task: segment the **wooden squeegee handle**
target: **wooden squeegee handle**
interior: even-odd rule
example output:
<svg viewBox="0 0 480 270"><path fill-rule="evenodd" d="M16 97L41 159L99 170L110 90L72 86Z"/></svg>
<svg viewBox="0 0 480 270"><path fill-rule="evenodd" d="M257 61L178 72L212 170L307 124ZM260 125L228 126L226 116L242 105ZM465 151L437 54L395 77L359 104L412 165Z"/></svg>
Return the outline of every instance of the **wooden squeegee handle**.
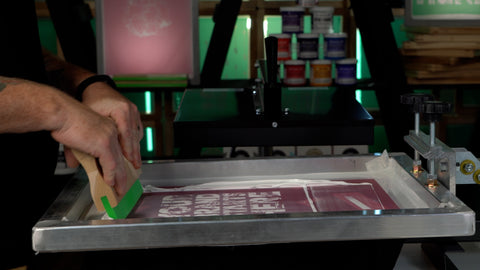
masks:
<svg viewBox="0 0 480 270"><path fill-rule="evenodd" d="M101 200L102 197L107 196L108 199L113 208L115 207L121 199L116 192L114 188L105 183L102 173L101 168L98 163L96 159L92 156L83 152L73 149L72 150L74 155L83 167L87 174L89 179L90 185L90 189L93 201L98 211L106 211Z"/></svg>

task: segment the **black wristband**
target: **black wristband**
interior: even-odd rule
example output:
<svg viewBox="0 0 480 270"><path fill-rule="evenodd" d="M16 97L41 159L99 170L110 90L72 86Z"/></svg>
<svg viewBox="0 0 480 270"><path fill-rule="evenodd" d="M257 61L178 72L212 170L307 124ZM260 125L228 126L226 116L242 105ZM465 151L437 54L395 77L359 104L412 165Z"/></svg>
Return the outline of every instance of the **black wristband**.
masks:
<svg viewBox="0 0 480 270"><path fill-rule="evenodd" d="M106 75L92 75L94 76L89 77L83 81L79 84L76 90L75 97L78 100L82 100L82 97L83 93L87 87L94 83L99 82L104 82L108 84L112 88L116 89L116 85L112 78L110 76Z"/></svg>

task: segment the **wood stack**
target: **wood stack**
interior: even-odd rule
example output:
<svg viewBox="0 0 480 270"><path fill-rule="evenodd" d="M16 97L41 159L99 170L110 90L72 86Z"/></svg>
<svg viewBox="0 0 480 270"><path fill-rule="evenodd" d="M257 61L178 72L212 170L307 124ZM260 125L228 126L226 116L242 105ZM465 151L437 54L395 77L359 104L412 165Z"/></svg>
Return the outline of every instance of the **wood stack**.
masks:
<svg viewBox="0 0 480 270"><path fill-rule="evenodd" d="M409 41L404 42L401 50L404 60L407 78L409 84L480 84L480 27L452 28L454 27L429 27L427 28L407 28Z"/></svg>

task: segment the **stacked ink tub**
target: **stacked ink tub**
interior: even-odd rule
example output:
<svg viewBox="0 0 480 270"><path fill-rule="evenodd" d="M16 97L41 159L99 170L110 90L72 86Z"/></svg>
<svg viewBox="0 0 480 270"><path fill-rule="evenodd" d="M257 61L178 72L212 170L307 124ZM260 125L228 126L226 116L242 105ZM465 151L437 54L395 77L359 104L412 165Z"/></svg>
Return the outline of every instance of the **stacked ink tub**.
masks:
<svg viewBox="0 0 480 270"><path fill-rule="evenodd" d="M280 7L280 11L282 19L282 33L278 34L270 34L278 39L278 58L280 69L280 77L283 78L283 85L292 87L309 85L312 86L330 86L332 83L332 67L336 68L335 83L338 85L352 85L356 84L356 59L346 58L347 33L334 33L333 26L333 18L334 8L329 6L316 6L318 1L312 0L306 1L297 1L297 6ZM304 16L309 13L311 16L311 31L308 33L304 31ZM321 47L323 40L323 50ZM296 52L296 55L291 52Z"/></svg>

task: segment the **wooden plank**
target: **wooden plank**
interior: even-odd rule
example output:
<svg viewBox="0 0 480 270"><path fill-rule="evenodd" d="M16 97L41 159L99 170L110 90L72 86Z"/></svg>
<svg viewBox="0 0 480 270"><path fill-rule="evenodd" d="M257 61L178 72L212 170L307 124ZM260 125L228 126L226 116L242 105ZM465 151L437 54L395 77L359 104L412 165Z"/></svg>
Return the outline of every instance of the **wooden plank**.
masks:
<svg viewBox="0 0 480 270"><path fill-rule="evenodd" d="M448 71L434 72L422 71L418 71L415 73L415 77L419 79L456 79L471 78L480 77L480 69L476 70L456 70Z"/></svg>
<svg viewBox="0 0 480 270"><path fill-rule="evenodd" d="M264 33L263 35L264 30L263 25L264 17L265 13L263 8L256 8L251 15L251 21L252 23L250 37L251 38L250 43L250 78L254 78L257 77L257 71L255 67L255 64L258 59L264 59ZM262 5L263 1L255 0L254 1L257 7Z"/></svg>
<svg viewBox="0 0 480 270"><path fill-rule="evenodd" d="M476 50L470 50L454 49L446 50L448 49L430 50L411 50L401 49L402 54L406 56L426 56L447 57L459 57L472 58L480 55L480 51Z"/></svg>
<svg viewBox="0 0 480 270"><path fill-rule="evenodd" d="M421 56L404 56L404 62L407 63L431 64L442 65L454 65L458 64L462 62L462 59L461 59L457 57L441 57Z"/></svg>
<svg viewBox="0 0 480 270"><path fill-rule="evenodd" d="M435 64L425 63L417 63L413 62L411 63L405 63L404 66L406 71L428 71L433 72L444 71L450 68L452 66L448 65Z"/></svg>
<svg viewBox="0 0 480 270"><path fill-rule="evenodd" d="M471 59L458 59L454 62L438 62L434 60L437 58L431 57L430 60L432 61L414 61L416 60L411 61L405 60L405 69L412 71L413 70L421 70L434 72L452 70L452 69L459 70L478 68L479 63L479 59L475 58ZM423 59L420 56L419 59Z"/></svg>
<svg viewBox="0 0 480 270"><path fill-rule="evenodd" d="M420 26L416 27L406 27L403 29L405 32L421 34L426 34L449 35L480 35L480 27L429 27Z"/></svg>
<svg viewBox="0 0 480 270"><path fill-rule="evenodd" d="M462 79L460 78L480 77L480 63L471 63L462 65L448 66L444 66L444 69L442 70L433 71L424 69L424 70L419 69L415 70L410 69L406 70L407 76L411 76L415 77L419 79L445 78L455 78Z"/></svg>
<svg viewBox="0 0 480 270"><path fill-rule="evenodd" d="M480 78L474 78L454 79L420 79L409 77L407 79L408 84L413 85L440 85L471 84L480 84Z"/></svg>
<svg viewBox="0 0 480 270"><path fill-rule="evenodd" d="M459 49L476 50L480 50L480 42L426 42L407 41L403 43L402 48L407 49Z"/></svg>
<svg viewBox="0 0 480 270"><path fill-rule="evenodd" d="M439 35L420 34L418 35L414 35L414 40L418 42L480 42L480 35L451 35L453 34Z"/></svg>

